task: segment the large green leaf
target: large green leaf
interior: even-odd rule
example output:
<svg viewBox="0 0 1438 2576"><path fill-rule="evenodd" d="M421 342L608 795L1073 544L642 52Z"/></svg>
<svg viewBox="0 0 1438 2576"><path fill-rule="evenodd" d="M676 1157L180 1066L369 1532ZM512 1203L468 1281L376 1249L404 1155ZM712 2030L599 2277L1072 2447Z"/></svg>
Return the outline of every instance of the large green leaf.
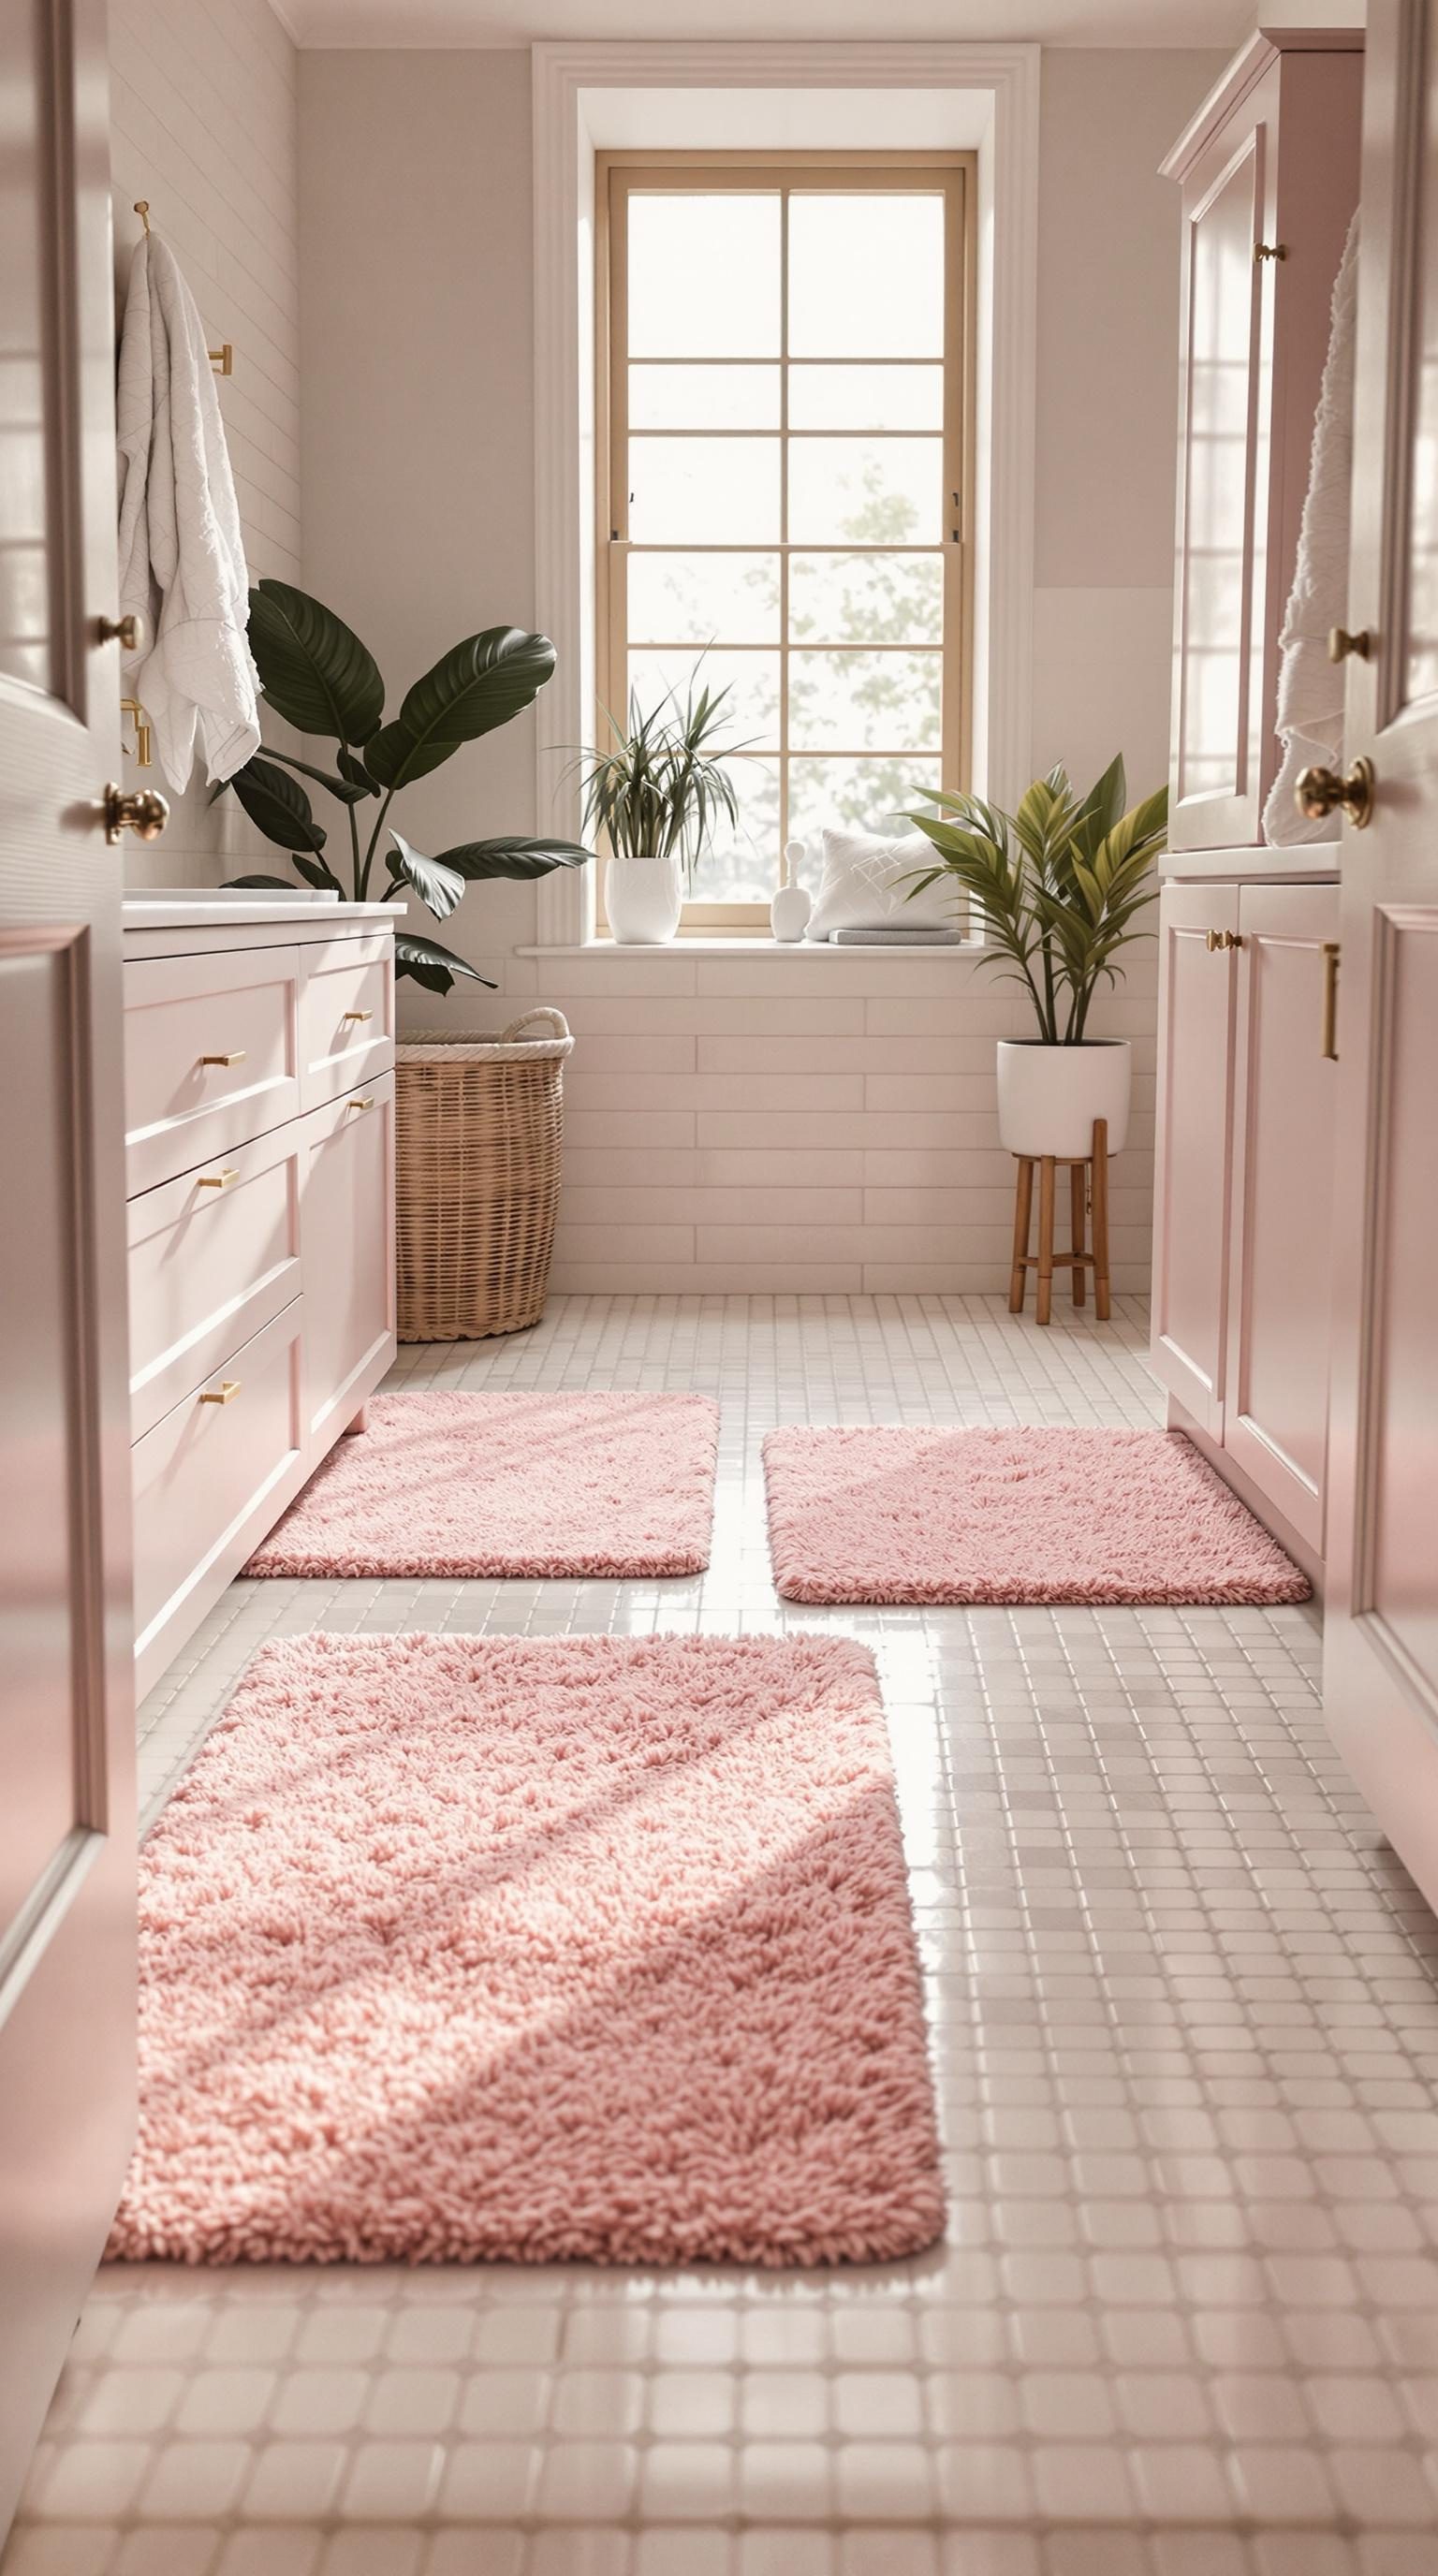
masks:
<svg viewBox="0 0 1438 2576"><path fill-rule="evenodd" d="M379 794L379 788L359 758L348 749L341 747L337 755L337 765L343 779L355 797L373 797Z"/></svg>
<svg viewBox="0 0 1438 2576"><path fill-rule="evenodd" d="M270 760L313 780L346 805L354 805L363 798L377 793L373 786L353 783L345 776L333 774L268 745L265 756ZM339 763L344 763L351 756L342 750L338 754Z"/></svg>
<svg viewBox="0 0 1438 2576"><path fill-rule="evenodd" d="M228 781L247 815L265 837L291 851L297 846L315 852L323 849L328 834L315 820L307 793L286 771L256 754Z"/></svg>
<svg viewBox="0 0 1438 2576"><path fill-rule="evenodd" d="M407 976L441 995L450 991L456 974L474 980L490 989L496 989L491 979L482 976L464 960L434 941L400 930L395 936L395 970L397 978Z"/></svg>
<svg viewBox="0 0 1438 2576"><path fill-rule="evenodd" d="M267 577L250 591L249 640L266 699L280 716L304 734L327 735L344 744L363 744L381 723L385 685L372 655L348 626L319 601L288 585Z"/></svg>
<svg viewBox="0 0 1438 2576"><path fill-rule="evenodd" d="M344 888L323 859L292 851L291 858L296 871L307 884L316 889L334 892L344 898Z"/></svg>
<svg viewBox="0 0 1438 2576"><path fill-rule="evenodd" d="M398 717L364 743L366 771L385 788L398 789L437 767L461 745L499 727L530 705L553 673L555 649L546 637L511 627L497 627L472 636L452 649L408 691Z"/></svg>
<svg viewBox="0 0 1438 2576"><path fill-rule="evenodd" d="M391 833L398 855L391 859L392 885L408 883L437 919L445 918L455 910L466 890L466 878L442 859L429 858L415 849L391 826Z"/></svg>
<svg viewBox="0 0 1438 2576"><path fill-rule="evenodd" d="M573 868L588 862L594 854L581 846L548 837L501 836L453 847L440 853L437 861L470 881L501 878L525 882L561 868Z"/></svg>

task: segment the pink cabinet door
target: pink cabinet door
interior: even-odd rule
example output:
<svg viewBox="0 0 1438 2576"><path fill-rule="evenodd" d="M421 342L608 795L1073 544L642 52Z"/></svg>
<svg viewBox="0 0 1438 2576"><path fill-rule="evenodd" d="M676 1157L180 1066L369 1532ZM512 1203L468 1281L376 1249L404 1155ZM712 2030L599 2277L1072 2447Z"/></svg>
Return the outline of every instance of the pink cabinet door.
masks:
<svg viewBox="0 0 1438 2576"><path fill-rule="evenodd" d="M1169 885L1160 897L1160 984L1153 1306L1151 1360L1159 1380L1215 1439L1223 1436L1236 948L1211 944L1238 931L1239 890L1233 885Z"/></svg>
<svg viewBox="0 0 1438 2576"><path fill-rule="evenodd" d="M136 1197L129 1202L129 1288L132 1436L138 1440L176 1403L300 1294L299 1201L300 1140L295 1121L223 1158Z"/></svg>
<svg viewBox="0 0 1438 2576"><path fill-rule="evenodd" d="M301 1105L305 1110L335 1099L391 1069L395 1042L393 937L389 930L336 939L302 951L300 1010L300 1059Z"/></svg>
<svg viewBox="0 0 1438 2576"><path fill-rule="evenodd" d="M128 1186L131 1192L147 1190L273 1128L296 1114L301 1101L297 1062L300 951L292 946L128 960L124 968L125 1102Z"/></svg>
<svg viewBox="0 0 1438 2576"><path fill-rule="evenodd" d="M1333 1296L1334 1316L1324 1681L1327 1725L1385 1832L1431 1904L1438 1903L1438 1062L1438 556L1434 538L1433 459L1438 450L1438 254L1432 141L1438 94L1431 10L1375 0L1369 19L1355 438L1354 538L1347 624L1371 630L1376 650L1347 664L1346 752L1372 760L1376 783L1370 827L1347 835L1343 884Z"/></svg>
<svg viewBox="0 0 1438 2576"><path fill-rule="evenodd" d="M1340 890L1334 885L1245 886L1241 892L1232 1199L1233 1209L1224 1449L1315 1549L1322 1553L1327 1414L1336 1064L1323 1056L1326 985L1335 968Z"/></svg>
<svg viewBox="0 0 1438 2576"><path fill-rule="evenodd" d="M395 1348L394 1229L394 1077L392 1073L305 1119L301 1211L301 1245L305 1311L304 1410L310 1456L315 1459L345 1427L392 1358Z"/></svg>
<svg viewBox="0 0 1438 2576"><path fill-rule="evenodd" d="M304 1473L300 1401L301 1303L297 1300L233 1353L222 1368L180 1401L135 1444L132 1454L135 1507L135 1651L138 1694L146 1692L172 1659L196 1590L215 1592L240 1570L246 1558L298 1489Z"/></svg>

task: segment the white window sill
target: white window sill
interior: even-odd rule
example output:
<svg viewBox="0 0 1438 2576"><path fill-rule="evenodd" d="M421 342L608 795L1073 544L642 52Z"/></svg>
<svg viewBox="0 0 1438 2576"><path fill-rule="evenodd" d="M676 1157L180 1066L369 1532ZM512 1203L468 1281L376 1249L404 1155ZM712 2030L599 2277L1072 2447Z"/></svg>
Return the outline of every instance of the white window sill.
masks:
<svg viewBox="0 0 1438 2576"><path fill-rule="evenodd" d="M948 957L959 963L993 953L989 943L970 939L957 944L846 943L840 946L818 941L780 942L768 936L735 937L690 935L660 944L621 943L601 937L584 942L521 946L512 953L524 957L670 957L689 954L827 958L861 957L899 959Z"/></svg>

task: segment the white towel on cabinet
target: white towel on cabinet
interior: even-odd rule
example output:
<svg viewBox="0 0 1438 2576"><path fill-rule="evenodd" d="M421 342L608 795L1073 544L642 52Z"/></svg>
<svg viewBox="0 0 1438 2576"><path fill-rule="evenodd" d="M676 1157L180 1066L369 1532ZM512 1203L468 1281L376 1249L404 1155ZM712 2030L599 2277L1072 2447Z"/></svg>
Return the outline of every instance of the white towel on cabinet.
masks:
<svg viewBox="0 0 1438 2576"><path fill-rule="evenodd" d="M1354 214L1333 290L1330 337L1315 420L1308 487L1300 527L1294 577L1281 633L1276 726L1283 755L1263 810L1263 835L1268 844L1291 845L1335 838L1331 820L1306 820L1296 809L1293 790L1300 772L1310 764L1342 765L1345 675L1327 658L1330 628L1346 620L1350 530L1359 216Z"/></svg>
<svg viewBox="0 0 1438 2576"><path fill-rule="evenodd" d="M119 607L145 620L145 648L125 660L127 683L150 716L164 774L176 793L190 780L198 733L210 781L228 779L259 746L258 680L247 639L249 585L238 506L201 315L171 251L159 237L147 234L136 246L122 328L117 398L119 458Z"/></svg>

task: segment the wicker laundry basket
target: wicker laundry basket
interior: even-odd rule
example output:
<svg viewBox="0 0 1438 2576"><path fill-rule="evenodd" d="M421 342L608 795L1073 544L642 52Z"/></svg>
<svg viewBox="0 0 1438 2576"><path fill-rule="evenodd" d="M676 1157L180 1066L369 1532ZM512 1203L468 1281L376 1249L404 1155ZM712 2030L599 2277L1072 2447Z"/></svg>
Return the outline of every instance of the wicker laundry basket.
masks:
<svg viewBox="0 0 1438 2576"><path fill-rule="evenodd" d="M537 1007L490 1039L423 1034L398 1046L396 1061L396 1200L398 1340L406 1343L476 1338L523 1329L538 1320L545 1302L561 1174L563 1064L574 1042L559 1011ZM543 1036L524 1035L538 1023L547 1027Z"/></svg>

